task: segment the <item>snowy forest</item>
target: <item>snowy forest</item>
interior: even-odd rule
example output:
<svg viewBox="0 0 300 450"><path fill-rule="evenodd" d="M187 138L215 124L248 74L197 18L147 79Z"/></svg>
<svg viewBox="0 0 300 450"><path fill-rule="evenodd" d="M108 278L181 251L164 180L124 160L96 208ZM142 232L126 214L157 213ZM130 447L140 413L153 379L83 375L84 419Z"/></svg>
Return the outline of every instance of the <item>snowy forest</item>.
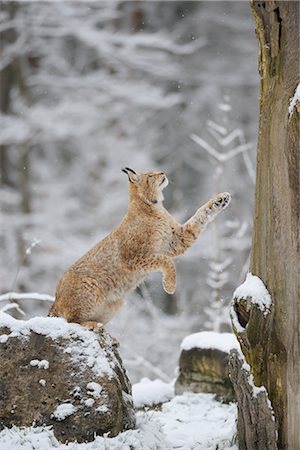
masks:
<svg viewBox="0 0 300 450"><path fill-rule="evenodd" d="M247 279L254 296L261 295L258 306L273 314L268 292L257 277L250 280L248 272L255 267L251 253L256 172L256 153L260 114L259 92L262 75L258 70L259 47L252 10L249 1L113 1L1 1L0 20L0 207L1 215L0 238L0 308L5 313L0 325L23 335L25 325L12 325L12 320L29 321L35 334L43 333L36 321L38 317L46 318L62 274L80 257L115 228L126 212L128 203L128 180L121 168L129 167L139 172L164 171L170 183L164 191L164 206L182 224L200 207L219 192L230 191L232 203L201 235L186 254L176 259L177 287L173 296L163 291L160 273L153 273L133 292L126 296L125 304L107 326L102 345L106 347L110 334L119 340L118 356L112 351L112 362L121 359L131 383L136 407L163 403L172 397L171 389L177 376L180 353L194 348L187 337L196 333L204 348L220 332L225 336L213 348L226 352L240 347L232 340L241 327L237 322L243 314L236 309L230 314L231 300L249 297L249 291L235 289ZM190 392L173 398L174 404L158 419L144 412L137 420L138 435L127 431L112 439L97 437L93 444L77 444L79 449L210 449L237 449L236 403L217 403L211 394L199 394L197 402ZM54 445L50 429L42 431L0 433L0 445L10 450L21 448L68 448L67 444ZM60 426L74 413L74 406L65 399L52 415ZM100 398L102 388L93 381L87 384L90 397L84 402L87 408ZM38 353L29 364L44 374L49 365ZM295 85L287 98L291 117L300 94ZM211 419L199 413L206 404L210 405ZM181 436L175 420L186 423L191 419ZM78 331L80 338L93 347L95 341ZM202 419L204 426L195 439L191 430L199 427ZM61 338L73 335L66 324ZM46 386L45 377L38 376L37 385ZM180 419L175 417L175 410L186 411ZM52 337L61 333L53 325ZM224 435L213 428L225 429ZM5 333L0 342L6 344ZM96 408L103 412L106 405Z"/></svg>

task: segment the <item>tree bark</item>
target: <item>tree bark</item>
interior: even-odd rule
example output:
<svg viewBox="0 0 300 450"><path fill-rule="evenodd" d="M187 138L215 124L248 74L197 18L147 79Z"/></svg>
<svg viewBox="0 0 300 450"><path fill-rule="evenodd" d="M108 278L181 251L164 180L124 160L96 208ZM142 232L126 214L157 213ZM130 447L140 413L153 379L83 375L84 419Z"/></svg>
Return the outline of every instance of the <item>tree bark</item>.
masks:
<svg viewBox="0 0 300 450"><path fill-rule="evenodd" d="M238 424L239 450L255 449L266 450L272 450L277 448L276 440L277 436L273 411L270 407L268 396L264 388L257 393L254 392L249 372L243 366L243 361L237 351L233 351L230 356L229 363L229 368L231 376L231 380L235 388L235 393L238 404ZM255 423L255 426L248 425Z"/></svg>
<svg viewBox="0 0 300 450"><path fill-rule="evenodd" d="M253 235L252 241L251 272L262 279L272 298L272 306L270 314L266 315L247 301L234 303L234 308L245 331L241 333L235 330L257 386L265 385L275 413L278 436L278 449L300 449L299 417L300 413L300 345L299 265L299 109L294 107L293 112L289 112L289 105L299 82L299 1L251 1L251 3L256 24L256 32L259 44L260 102L260 116L257 155L257 170ZM245 418L251 408L251 399L243 405L244 412L239 412L239 420ZM261 448L250 441L243 447L251 450ZM248 421L246 426L251 427L258 425Z"/></svg>

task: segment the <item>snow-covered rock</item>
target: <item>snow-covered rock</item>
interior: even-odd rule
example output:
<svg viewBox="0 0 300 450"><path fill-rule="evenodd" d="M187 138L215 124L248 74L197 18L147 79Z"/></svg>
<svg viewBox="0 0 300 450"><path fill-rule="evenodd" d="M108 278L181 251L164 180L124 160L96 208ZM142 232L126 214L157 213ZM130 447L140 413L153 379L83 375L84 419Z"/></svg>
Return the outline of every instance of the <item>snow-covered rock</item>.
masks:
<svg viewBox="0 0 300 450"><path fill-rule="evenodd" d="M167 383L162 381L158 379L152 381L147 378L143 378L140 382L133 385L132 388L132 392L134 404L135 408L141 408L145 406L152 406L159 405L168 401L174 396L174 383Z"/></svg>
<svg viewBox="0 0 300 450"><path fill-rule="evenodd" d="M70 324L60 318L37 317L27 321L17 320L5 313L0 313L0 420L2 427L40 425L52 425L56 438L62 441L91 441L97 436L108 432L111 437L126 429L134 427L135 419L131 394L131 387L117 350L109 334L105 333L98 335L76 324Z"/></svg>
<svg viewBox="0 0 300 450"><path fill-rule="evenodd" d="M185 392L204 392L213 393L226 402L234 400L234 393L228 370L229 354L232 349L240 349L239 344L234 334L230 333L200 332L185 337L181 345L181 353L179 363L179 375L176 381L175 388L176 395Z"/></svg>

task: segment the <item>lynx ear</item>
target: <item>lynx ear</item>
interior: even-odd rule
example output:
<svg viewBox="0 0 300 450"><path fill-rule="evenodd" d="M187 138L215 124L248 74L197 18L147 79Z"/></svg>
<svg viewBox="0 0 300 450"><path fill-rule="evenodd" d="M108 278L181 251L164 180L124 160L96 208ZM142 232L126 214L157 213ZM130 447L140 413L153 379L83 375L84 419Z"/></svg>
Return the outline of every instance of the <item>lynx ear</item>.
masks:
<svg viewBox="0 0 300 450"><path fill-rule="evenodd" d="M130 182L134 183L138 182L140 178L138 174L133 170L127 167L125 168L123 168L122 171L128 175L128 178Z"/></svg>

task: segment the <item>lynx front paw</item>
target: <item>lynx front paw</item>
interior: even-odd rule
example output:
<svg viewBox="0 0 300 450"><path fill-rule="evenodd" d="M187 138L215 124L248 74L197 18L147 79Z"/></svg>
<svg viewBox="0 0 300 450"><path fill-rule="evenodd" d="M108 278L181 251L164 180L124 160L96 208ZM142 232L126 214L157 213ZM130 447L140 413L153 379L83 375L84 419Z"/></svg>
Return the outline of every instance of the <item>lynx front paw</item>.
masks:
<svg viewBox="0 0 300 450"><path fill-rule="evenodd" d="M224 192L217 195L212 201L212 203L211 208L214 210L221 210L226 208L229 204L231 200L231 196L228 192Z"/></svg>
<svg viewBox="0 0 300 450"><path fill-rule="evenodd" d="M231 200L231 195L226 192L219 194L208 202L196 212L198 222L203 226L215 219L218 214L224 209L228 206Z"/></svg>

